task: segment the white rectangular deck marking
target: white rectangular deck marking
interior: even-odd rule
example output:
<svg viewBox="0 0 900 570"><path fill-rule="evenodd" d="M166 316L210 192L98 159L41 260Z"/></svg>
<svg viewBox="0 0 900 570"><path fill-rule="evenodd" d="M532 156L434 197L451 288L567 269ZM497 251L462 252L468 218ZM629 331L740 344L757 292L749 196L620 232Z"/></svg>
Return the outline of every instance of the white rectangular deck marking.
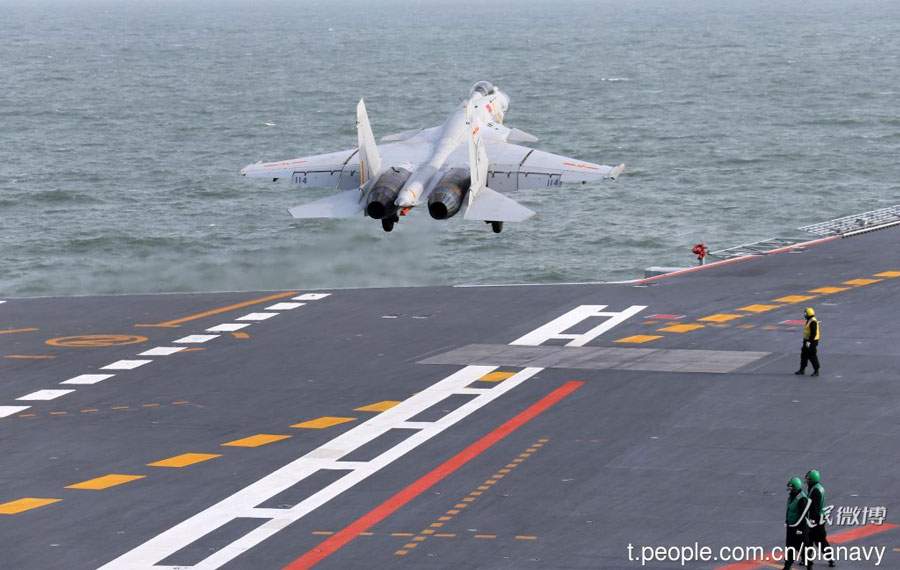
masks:
<svg viewBox="0 0 900 570"><path fill-rule="evenodd" d="M173 354L182 351L187 347L155 347L139 354L138 356L165 356Z"/></svg>
<svg viewBox="0 0 900 570"><path fill-rule="evenodd" d="M276 311L291 310L305 305L305 303L299 303L281 302L283 303L278 303L265 308L265 310L270 311Z"/></svg>
<svg viewBox="0 0 900 570"><path fill-rule="evenodd" d="M278 315L280 313L275 312L271 313L251 313L238 318L235 320L242 321L259 321L266 320L270 318Z"/></svg>
<svg viewBox="0 0 900 570"><path fill-rule="evenodd" d="M83 374L62 382L60 384L79 384L88 385L97 383L115 376L112 374Z"/></svg>
<svg viewBox="0 0 900 570"><path fill-rule="evenodd" d="M0 406L0 418L4 418L31 408L31 406Z"/></svg>
<svg viewBox="0 0 900 570"><path fill-rule="evenodd" d="M174 341L176 343L204 343L208 341L217 338L221 335L190 335Z"/></svg>
<svg viewBox="0 0 900 570"><path fill-rule="evenodd" d="M154 566L162 560L235 519L242 517L269 519L264 524L220 549L193 566L178 566L185 569L210 570L220 567L336 497L535 375L542 368L526 368L493 388L479 392L474 398L435 422L408 422L411 418L454 394L472 394L467 385L497 368L492 366L468 366L387 410L377 415L201 512L160 534L102 567L100 570L131 570L153 568L173 569L173 566ZM291 508L257 508L261 504L322 469L347 469L347 474ZM340 459L393 428L415 426L420 428L403 441L368 462L348 462Z"/></svg>
<svg viewBox="0 0 900 570"><path fill-rule="evenodd" d="M51 400L75 391L76 390L62 390L58 389L54 390L48 389L39 390L16 399L21 401L44 400Z"/></svg>
<svg viewBox="0 0 900 570"><path fill-rule="evenodd" d="M582 305L510 343L512 345L538 346L547 341L557 339L566 339L571 341L565 346L574 347L581 347L621 323L648 307L637 305L633 305L620 312L603 311L608 305ZM605 318L604 322L581 334L564 333L587 318L601 317Z"/></svg>
<svg viewBox="0 0 900 570"><path fill-rule="evenodd" d="M137 368L153 361L151 360L120 360L100 368L103 370L129 370Z"/></svg>
<svg viewBox="0 0 900 570"><path fill-rule="evenodd" d="M239 330L246 327L251 325L248 323L225 323L206 329L206 332L231 332Z"/></svg>
<svg viewBox="0 0 900 570"><path fill-rule="evenodd" d="M297 301L320 300L330 295L330 293L309 293L294 297L291 299Z"/></svg>

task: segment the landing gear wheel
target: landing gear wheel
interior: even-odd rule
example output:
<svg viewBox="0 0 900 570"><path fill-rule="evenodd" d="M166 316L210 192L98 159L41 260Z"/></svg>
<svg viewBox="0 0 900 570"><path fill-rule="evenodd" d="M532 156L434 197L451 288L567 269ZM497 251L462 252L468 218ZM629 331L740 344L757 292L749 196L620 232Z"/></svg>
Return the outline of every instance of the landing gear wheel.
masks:
<svg viewBox="0 0 900 570"><path fill-rule="evenodd" d="M492 221L490 222L493 232L496 233L500 234L503 228L503 222L501 221Z"/></svg>
<svg viewBox="0 0 900 570"><path fill-rule="evenodd" d="M392 231L394 226L394 221L389 218L385 218L381 220L382 227L385 232L390 232Z"/></svg>

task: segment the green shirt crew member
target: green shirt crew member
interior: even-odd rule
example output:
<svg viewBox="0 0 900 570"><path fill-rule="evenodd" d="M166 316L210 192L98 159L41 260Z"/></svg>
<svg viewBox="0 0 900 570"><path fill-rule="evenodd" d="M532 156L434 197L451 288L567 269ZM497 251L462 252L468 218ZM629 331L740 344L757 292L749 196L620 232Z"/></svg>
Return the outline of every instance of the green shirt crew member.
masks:
<svg viewBox="0 0 900 570"><path fill-rule="evenodd" d="M829 561L829 567L835 567L833 551L827 540L825 524L825 490L820 481L820 474L817 470L813 469L807 472L806 476L807 490L810 501L810 506L808 514L809 538L811 546L817 546L822 550L824 558Z"/></svg>
<svg viewBox="0 0 900 570"><path fill-rule="evenodd" d="M801 350L801 360L800 369L794 374L803 376L808 362L812 364L813 368L813 372L811 376L818 376L820 367L817 355L817 347L820 337L820 327L813 308L806 308L804 312L806 323L804 328L803 343Z"/></svg>
<svg viewBox="0 0 900 570"><path fill-rule="evenodd" d="M812 561L805 561L805 548L808 544L808 527L806 518L811 504L809 499L802 489L802 481L797 477L792 477L786 486L789 494L787 501L785 520L786 532L786 541L785 562L782 570L791 570L795 558L795 554L800 553L800 563L806 565L809 570L812 566Z"/></svg>

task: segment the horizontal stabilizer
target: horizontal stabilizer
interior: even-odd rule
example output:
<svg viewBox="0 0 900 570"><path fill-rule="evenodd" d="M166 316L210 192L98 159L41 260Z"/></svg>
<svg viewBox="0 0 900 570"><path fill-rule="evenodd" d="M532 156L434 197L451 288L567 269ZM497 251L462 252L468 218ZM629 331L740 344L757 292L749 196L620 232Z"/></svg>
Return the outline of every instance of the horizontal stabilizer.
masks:
<svg viewBox="0 0 900 570"><path fill-rule="evenodd" d="M467 207L463 218L469 220L513 222L521 222L533 216L535 212L502 194L487 187L482 187L474 196L471 202Z"/></svg>
<svg viewBox="0 0 900 570"><path fill-rule="evenodd" d="M511 143L520 142L530 143L537 142L539 138L531 134L516 128L512 128L509 133L506 140Z"/></svg>
<svg viewBox="0 0 900 570"><path fill-rule="evenodd" d="M419 128L396 133L385 136L380 139L383 142L395 142L407 140L414 137L420 133L425 129Z"/></svg>
<svg viewBox="0 0 900 570"><path fill-rule="evenodd" d="M365 202L360 200L361 193L359 189L352 189L305 204L296 206L288 210L292 217L305 219L312 218L348 218L359 214L365 209Z"/></svg>

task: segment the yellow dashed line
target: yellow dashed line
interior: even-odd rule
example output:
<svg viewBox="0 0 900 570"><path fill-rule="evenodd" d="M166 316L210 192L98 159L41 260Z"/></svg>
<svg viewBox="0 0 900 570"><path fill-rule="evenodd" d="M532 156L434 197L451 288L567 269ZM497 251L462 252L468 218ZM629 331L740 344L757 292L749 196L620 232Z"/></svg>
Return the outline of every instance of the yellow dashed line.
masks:
<svg viewBox="0 0 900 570"><path fill-rule="evenodd" d="M891 278L900 277L900 271L887 271L880 273L874 275L877 277L884 277ZM900 550L896 549L894 550L896 551L900 551Z"/></svg>
<svg viewBox="0 0 900 570"><path fill-rule="evenodd" d="M99 409L84 409L80 411L83 413L88 413L99 412Z"/></svg>
<svg viewBox="0 0 900 570"><path fill-rule="evenodd" d="M757 313L765 312L770 310L775 309L780 307L780 305L758 304L754 304L739 308L736 310Z"/></svg>
<svg viewBox="0 0 900 570"><path fill-rule="evenodd" d="M669 326L658 329L658 331L663 332L670 332L683 333L692 331L697 329L704 328L705 325L695 324L675 324Z"/></svg>
<svg viewBox="0 0 900 570"><path fill-rule="evenodd" d="M815 298L815 296L801 295L792 295L773 300L777 302L788 303L796 303L805 301L811 299Z"/></svg>
<svg viewBox="0 0 900 570"><path fill-rule="evenodd" d="M456 537L456 533L445 533L441 534L437 534L433 535L436 537L443 538L452 538Z"/></svg>
<svg viewBox="0 0 900 570"><path fill-rule="evenodd" d="M317 535L331 535L335 533L332 531L313 531L312 534Z"/></svg>
<svg viewBox="0 0 900 570"><path fill-rule="evenodd" d="M179 468L184 467L222 456L218 454L186 453L155 462L147 464L148 466L159 467L164 467Z"/></svg>
<svg viewBox="0 0 900 570"><path fill-rule="evenodd" d="M706 321L710 322L721 323L737 319L742 317L745 315L731 314L715 314L704 317L697 319L700 321Z"/></svg>
<svg viewBox="0 0 900 570"><path fill-rule="evenodd" d="M421 534L424 535L431 535L435 533L436 532L432 529L428 529L421 531Z"/></svg>
<svg viewBox="0 0 900 570"><path fill-rule="evenodd" d="M414 533L404 533L396 532L391 534L392 537L410 537L414 536Z"/></svg>
<svg viewBox="0 0 900 570"><path fill-rule="evenodd" d="M110 474L104 476L92 479L71 485L65 487L69 489L98 490L102 490L140 479L145 478L145 475L132 475Z"/></svg>
<svg viewBox="0 0 900 570"><path fill-rule="evenodd" d="M477 534L473 537L480 539L496 539L498 535L481 534Z"/></svg>
<svg viewBox="0 0 900 570"><path fill-rule="evenodd" d="M406 550L397 550L396 552L395 550L395 555L401 555L399 556L405 555L409 552Z"/></svg>
<svg viewBox="0 0 900 570"><path fill-rule="evenodd" d="M661 338L664 338L660 335L635 335L616 340L613 342L620 343L642 343L647 342Z"/></svg>
<svg viewBox="0 0 900 570"><path fill-rule="evenodd" d="M469 494L472 496L479 496L483 494L483 491L474 491Z"/></svg>
<svg viewBox="0 0 900 570"><path fill-rule="evenodd" d="M256 447L293 437L289 435L258 434L253 436L221 444L222 446L245 447Z"/></svg>
<svg viewBox="0 0 900 570"><path fill-rule="evenodd" d="M356 418L344 417L336 417L326 416L312 420L292 425L290 427L294 428L311 429L322 429L348 422L357 420Z"/></svg>
<svg viewBox="0 0 900 570"><path fill-rule="evenodd" d="M438 518L439 521L447 521L452 519L452 517L450 516L443 516Z"/></svg>
<svg viewBox="0 0 900 570"><path fill-rule="evenodd" d="M62 501L62 499L50 498L31 498L29 497L1 504L0 505L0 514L6 514L10 515L41 507L46 505Z"/></svg>
<svg viewBox="0 0 900 570"><path fill-rule="evenodd" d="M850 289L846 287L823 287L815 289L809 291L810 293L829 294L835 293L848 290Z"/></svg>
<svg viewBox="0 0 900 570"><path fill-rule="evenodd" d="M740 325L736 328L741 329L750 329L755 328L756 325Z"/></svg>
<svg viewBox="0 0 900 570"><path fill-rule="evenodd" d="M401 403L400 401L384 401L353 409L356 411L360 411L381 412L385 411Z"/></svg>
<svg viewBox="0 0 900 570"><path fill-rule="evenodd" d="M143 404L140 406L145 407L156 407L160 405L156 403L149 403L147 404Z"/></svg>
<svg viewBox="0 0 900 570"><path fill-rule="evenodd" d="M536 540L537 538L536 536L524 535L517 535L513 538L521 540Z"/></svg>
<svg viewBox="0 0 900 570"><path fill-rule="evenodd" d="M53 411L55 412L50 412L50 415L64 415L68 413L69 412L63 411Z"/></svg>
<svg viewBox="0 0 900 570"><path fill-rule="evenodd" d="M454 509L452 509L447 511L446 510L447 514L451 514L454 515L459 513L461 511Z"/></svg>
<svg viewBox="0 0 900 570"><path fill-rule="evenodd" d="M117 410L124 409L128 409L131 407L129 406L126 405L122 406L115 406L110 409Z"/></svg>

